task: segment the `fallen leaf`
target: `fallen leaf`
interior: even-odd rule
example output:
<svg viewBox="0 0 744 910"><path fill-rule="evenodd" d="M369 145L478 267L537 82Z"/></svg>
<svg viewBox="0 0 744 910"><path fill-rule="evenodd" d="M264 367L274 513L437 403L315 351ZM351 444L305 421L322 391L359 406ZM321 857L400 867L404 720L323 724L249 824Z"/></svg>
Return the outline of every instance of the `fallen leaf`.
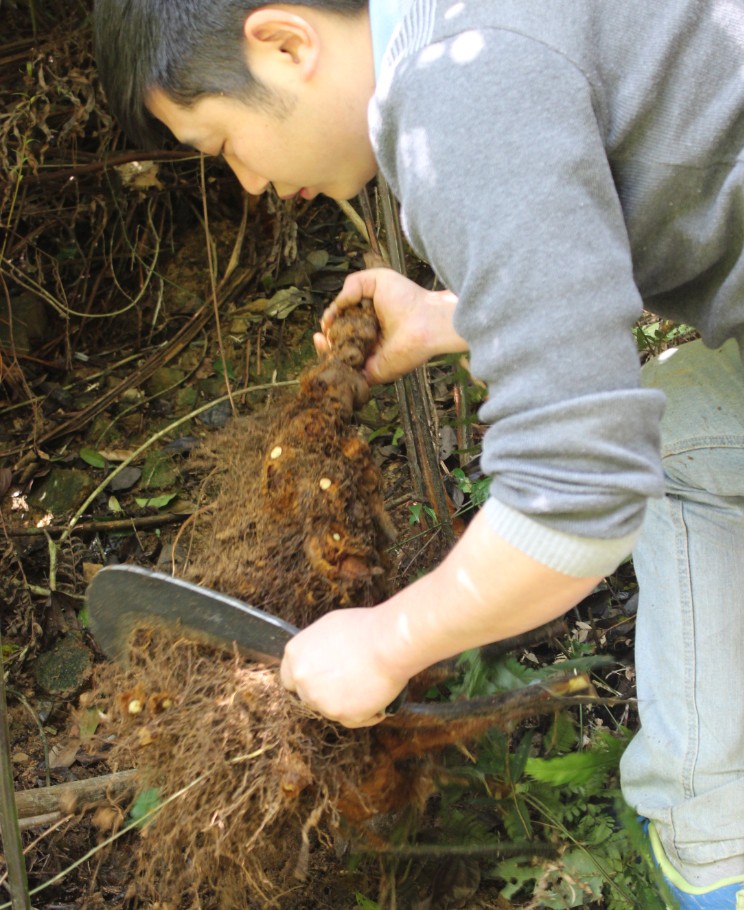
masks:
<svg viewBox="0 0 744 910"><path fill-rule="evenodd" d="M149 498L137 497L135 500L138 505L143 508L154 508L159 509L169 504L178 494L176 493L171 493Z"/></svg>
<svg viewBox="0 0 744 910"><path fill-rule="evenodd" d="M79 453L80 458L92 467L102 469L106 467L106 459L96 450L89 448L82 448Z"/></svg>
<svg viewBox="0 0 744 910"><path fill-rule="evenodd" d="M51 748L49 754L49 765L51 769L69 768L74 762L81 745L81 740L78 738L67 739L66 737Z"/></svg>
<svg viewBox="0 0 744 910"><path fill-rule="evenodd" d="M284 320L290 313L300 305L310 303L309 293L294 286L282 289L272 296L266 308L265 312L268 317Z"/></svg>
<svg viewBox="0 0 744 910"><path fill-rule="evenodd" d="M120 463L128 459L132 454L132 450L120 449L115 449L100 449L99 452L108 462Z"/></svg>
<svg viewBox="0 0 744 910"><path fill-rule="evenodd" d="M83 578L87 586L90 583L101 568L103 568L102 564L91 562L83 562L82 565Z"/></svg>
<svg viewBox="0 0 744 910"><path fill-rule="evenodd" d="M163 185L158 178L159 167L157 163L150 160L127 162L114 168L120 176L124 186L133 189L144 189L150 187L163 190Z"/></svg>
<svg viewBox="0 0 744 910"><path fill-rule="evenodd" d="M86 744L90 742L96 731L101 720L100 713L97 708L92 708L87 709L78 716L78 721L79 735L81 744Z"/></svg>

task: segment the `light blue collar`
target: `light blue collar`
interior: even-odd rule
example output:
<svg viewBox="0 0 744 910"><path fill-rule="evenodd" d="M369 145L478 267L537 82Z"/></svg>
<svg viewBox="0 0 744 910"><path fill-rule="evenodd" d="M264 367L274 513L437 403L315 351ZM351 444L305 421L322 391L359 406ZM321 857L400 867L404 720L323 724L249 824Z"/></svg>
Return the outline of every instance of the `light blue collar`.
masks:
<svg viewBox="0 0 744 910"><path fill-rule="evenodd" d="M410 4L410 0L369 0L369 10L373 49L375 73L378 79L380 74L382 61L386 50L392 38L398 24L404 16Z"/></svg>

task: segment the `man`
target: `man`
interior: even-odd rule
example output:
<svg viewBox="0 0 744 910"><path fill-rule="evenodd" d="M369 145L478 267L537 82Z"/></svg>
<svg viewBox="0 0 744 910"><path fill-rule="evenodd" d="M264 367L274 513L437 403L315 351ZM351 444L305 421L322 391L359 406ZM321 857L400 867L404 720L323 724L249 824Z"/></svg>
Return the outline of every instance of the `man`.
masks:
<svg viewBox="0 0 744 910"><path fill-rule="evenodd" d="M413 674L448 655L537 626L572 607L633 550L641 592L637 637L637 665L642 728L623 760L626 799L649 820L653 848L683 907L744 908L744 663L738 654L744 627L744 374L737 346L744 340L744 3L740 0L546 0L361 2L340 0L265 5L227 0L97 0L98 61L113 111L133 138L146 143L158 124L206 154L222 154L248 192L261 193L271 182L280 196L349 198L380 169L397 195L407 236L452 292L429 293L385 269L350 276L335 307L372 297L382 325L380 344L365 368L371 381L388 381L439 352L470 349L472 371L489 384L483 466L492 478L490 499L441 566L376 608L333 612L302 632L288 645L281 670L284 683L315 708L350 726L372 723ZM703 338L650 365L642 384L631 328L645 306L656 313L697 327Z"/></svg>

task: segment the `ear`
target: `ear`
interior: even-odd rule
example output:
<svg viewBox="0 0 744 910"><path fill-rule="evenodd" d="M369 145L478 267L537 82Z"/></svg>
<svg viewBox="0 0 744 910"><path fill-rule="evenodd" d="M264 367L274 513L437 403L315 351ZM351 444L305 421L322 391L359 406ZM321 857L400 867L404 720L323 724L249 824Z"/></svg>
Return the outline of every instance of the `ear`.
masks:
<svg viewBox="0 0 744 910"><path fill-rule="evenodd" d="M306 18L281 8L264 7L251 13L245 20L244 28L250 68L258 78L267 77L270 83L272 75L279 78L298 77L304 81L310 78L316 70L320 54L320 38L316 29Z"/></svg>

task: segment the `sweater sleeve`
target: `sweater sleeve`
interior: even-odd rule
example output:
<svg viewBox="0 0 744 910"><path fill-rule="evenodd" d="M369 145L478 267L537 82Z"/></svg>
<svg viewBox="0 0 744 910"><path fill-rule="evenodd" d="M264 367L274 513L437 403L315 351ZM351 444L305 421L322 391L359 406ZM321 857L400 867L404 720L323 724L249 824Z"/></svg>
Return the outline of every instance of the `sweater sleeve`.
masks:
<svg viewBox="0 0 744 910"><path fill-rule="evenodd" d="M603 574L613 570L631 549L643 517L646 499L664 493L658 449L663 394L641 388L639 362L631 330L643 307L634 280L628 238L588 79L571 61L537 41L505 30L463 31L400 60L370 110L370 123L382 170L400 199L403 223L412 244L459 297L454 326L471 348L471 371L488 384L488 398L479 415L488 424L481 464L492 479L487 514L497 533L542 563L571 575Z"/></svg>

